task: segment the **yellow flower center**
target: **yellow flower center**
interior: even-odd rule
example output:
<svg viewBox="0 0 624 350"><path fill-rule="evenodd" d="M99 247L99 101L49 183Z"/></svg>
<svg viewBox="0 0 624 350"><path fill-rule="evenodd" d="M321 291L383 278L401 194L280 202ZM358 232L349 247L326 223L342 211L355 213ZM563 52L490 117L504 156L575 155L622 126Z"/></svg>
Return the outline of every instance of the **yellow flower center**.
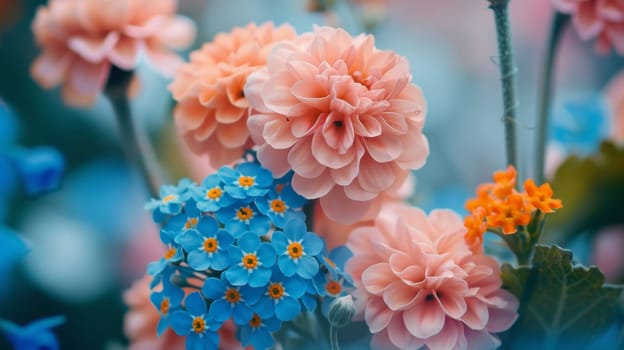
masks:
<svg viewBox="0 0 624 350"><path fill-rule="evenodd" d="M218 187L214 187L206 192L206 196L208 199L215 200L219 199L222 195L222 192L220 188Z"/></svg>
<svg viewBox="0 0 624 350"><path fill-rule="evenodd" d="M329 293L331 295L337 295L342 291L342 287L340 283L337 281L331 280L326 283L325 288L328 294Z"/></svg>
<svg viewBox="0 0 624 350"><path fill-rule="evenodd" d="M257 328L261 326L261 319L258 315L254 313L251 320L249 321L249 325L253 328Z"/></svg>
<svg viewBox="0 0 624 350"><path fill-rule="evenodd" d="M253 210L249 207L242 207L238 209L236 213L237 217L240 221L245 221L251 219L253 216Z"/></svg>
<svg viewBox="0 0 624 350"><path fill-rule="evenodd" d="M200 316L195 316L192 323L192 330L196 333L203 333L205 329L205 320Z"/></svg>
<svg viewBox="0 0 624 350"><path fill-rule="evenodd" d="M166 298L162 300L160 306L160 313L163 314L168 314L170 306L170 302L169 299Z"/></svg>
<svg viewBox="0 0 624 350"><path fill-rule="evenodd" d="M225 295L226 300L231 303L238 303L240 300L240 294L236 289L232 288L226 290Z"/></svg>
<svg viewBox="0 0 624 350"><path fill-rule="evenodd" d="M213 237L209 237L211 238L206 238L203 243L203 248L206 253L213 253L218 250L218 241Z"/></svg>
<svg viewBox="0 0 624 350"><path fill-rule="evenodd" d="M303 254L304 252L301 243L297 242L293 242L288 245L287 249L288 255L293 259L297 259L304 255Z"/></svg>
<svg viewBox="0 0 624 350"><path fill-rule="evenodd" d="M197 225L198 221L198 219L196 218L189 218L186 222L184 226L185 229L188 230L195 227Z"/></svg>
<svg viewBox="0 0 624 350"><path fill-rule="evenodd" d="M252 269L256 268L258 264L258 260L256 255L252 253L250 254L246 254L242 259L242 264L244 268L248 269Z"/></svg>
<svg viewBox="0 0 624 350"><path fill-rule="evenodd" d="M275 300L280 299L284 296L284 289L281 283L273 283L269 285L268 290L268 294L271 298Z"/></svg>
<svg viewBox="0 0 624 350"><path fill-rule="evenodd" d="M177 251L175 247L171 247L165 252L164 257L167 261L168 260L172 258L176 255Z"/></svg>
<svg viewBox="0 0 624 350"><path fill-rule="evenodd" d="M177 197L178 196L174 194L170 194L161 199L163 203L167 203L172 201L176 199Z"/></svg>
<svg viewBox="0 0 624 350"><path fill-rule="evenodd" d="M287 208L285 202L279 199L275 199L270 202L271 209L272 211L276 213L283 213L285 212Z"/></svg>
<svg viewBox="0 0 624 350"><path fill-rule="evenodd" d="M240 186L246 188L253 186L255 181L253 177L247 176L240 176L238 181Z"/></svg>

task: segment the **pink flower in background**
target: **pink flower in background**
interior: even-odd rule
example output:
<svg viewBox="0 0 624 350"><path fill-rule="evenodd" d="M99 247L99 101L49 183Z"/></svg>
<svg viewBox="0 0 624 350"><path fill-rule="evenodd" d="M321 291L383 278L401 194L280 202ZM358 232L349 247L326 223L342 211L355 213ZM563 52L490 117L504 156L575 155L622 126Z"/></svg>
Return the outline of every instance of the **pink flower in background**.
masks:
<svg viewBox="0 0 624 350"><path fill-rule="evenodd" d="M611 130L609 135L612 140L618 143L624 143L624 72L620 72L613 78L606 89L606 100L610 108Z"/></svg>
<svg viewBox="0 0 624 350"><path fill-rule="evenodd" d="M391 51L383 51L375 48L373 36L361 35L353 38L345 30L326 27L316 27L314 32L300 37L297 42L278 45L268 57L267 67L250 76L244 90L253 110L248 122L249 130L254 141L259 145L258 158L262 165L270 169L277 178L290 170L294 170L293 189L308 199L320 198L320 203L327 217L342 223L352 223L362 218L370 208L371 201L390 188L405 180L409 171L423 166L429 152L428 143L422 132L425 117L426 105L420 89L411 83L411 77L407 60Z"/></svg>
<svg viewBox="0 0 624 350"><path fill-rule="evenodd" d="M382 211L373 226L357 228L349 237L348 246L355 255L347 264L346 269L354 279L360 312L374 336L373 343L381 348L415 349L424 346L433 349L451 349L458 348L481 349L496 348L501 342L492 334L509 329L517 318L518 300L510 293L502 289L499 265L492 257L472 253L463 238L465 231L461 218L450 210L434 210L428 217L421 209L404 206Z"/></svg>
<svg viewBox="0 0 624 350"><path fill-rule="evenodd" d="M88 106L93 104L105 85L112 65L124 70L133 70L137 65L143 53L154 68L166 75L171 75L183 60L169 49L183 49L191 44L195 35L195 25L187 18L176 15L176 0L118 0L114 1L88 0L51 0L48 6L39 8L33 23L33 29L37 43L42 47L43 51L31 67L31 74L36 81L45 88L53 88L61 83L63 98L68 105Z"/></svg>
<svg viewBox="0 0 624 350"><path fill-rule="evenodd" d="M234 161L242 156L245 150L253 146L247 127L247 120L249 104L242 90L249 75L265 65L268 53L277 42L296 38L296 33L290 25L274 27L272 23L267 23L258 27L252 23L243 28L237 27L230 33L220 33L212 41L191 54L191 61L179 69L170 88L174 98L178 103L173 114L178 128L184 136L187 143L195 153L209 155L211 166L216 168Z"/></svg>
<svg viewBox="0 0 624 350"><path fill-rule="evenodd" d="M612 47L620 54L624 54L624 3L619 0L552 0L556 9L563 13L570 14L574 25L581 39L586 40L597 38L597 50L602 53L608 53Z"/></svg>
<svg viewBox="0 0 624 350"><path fill-rule="evenodd" d="M162 335L157 336L157 325L161 316L150 301L150 288L151 276L147 275L134 283L131 288L124 293L123 297L124 303L128 306L129 310L125 315L124 324L124 332L130 342L128 350L182 350L186 348L185 345L186 337L179 336L174 333L172 329L167 329ZM236 326L231 320L224 323L218 331L220 338L220 349L229 350L238 350L243 349L240 343L235 337Z"/></svg>

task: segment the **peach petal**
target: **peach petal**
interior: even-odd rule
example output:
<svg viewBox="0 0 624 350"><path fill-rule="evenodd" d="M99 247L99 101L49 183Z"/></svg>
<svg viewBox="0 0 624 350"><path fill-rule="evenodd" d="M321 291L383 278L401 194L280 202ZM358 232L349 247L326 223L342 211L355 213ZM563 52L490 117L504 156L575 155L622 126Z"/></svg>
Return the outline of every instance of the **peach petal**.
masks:
<svg viewBox="0 0 624 350"><path fill-rule="evenodd" d="M295 145L296 139L290 132L290 125L288 121L279 117L269 117L260 119L254 118L253 122L250 121L249 125L250 129L255 126L262 127L262 137L266 140L268 144L277 149L286 149ZM265 125L257 125L264 120Z"/></svg>
<svg viewBox="0 0 624 350"><path fill-rule="evenodd" d="M151 66L152 66L159 71L164 75L168 77L173 75L178 67L184 62L178 55L172 53L165 49L157 47L153 44L149 44L145 51L147 59Z"/></svg>
<svg viewBox="0 0 624 350"><path fill-rule="evenodd" d="M445 325L445 316L444 312L440 307L437 302L431 301L430 301L419 304L412 308L403 311L403 320L408 331L414 336L418 338L429 338L441 332Z"/></svg>
<svg viewBox="0 0 624 350"><path fill-rule="evenodd" d="M328 109L329 104L331 97L324 91L322 86L319 86L313 81L302 80L295 83L292 87L290 91L295 98L299 101L320 111L324 111Z"/></svg>
<svg viewBox="0 0 624 350"><path fill-rule="evenodd" d="M355 156L355 150L351 149L343 154L337 153L334 149L329 146L325 140L322 132L316 131L312 137L312 153L317 162L329 168L336 169L344 167L354 160Z"/></svg>
<svg viewBox="0 0 624 350"><path fill-rule="evenodd" d="M110 51L108 55L111 62L118 67L125 70L132 70L138 61L140 49L141 45L135 40L125 37L121 37L117 42L114 48Z"/></svg>
<svg viewBox="0 0 624 350"><path fill-rule="evenodd" d="M248 130L247 132L246 127L246 121L241 119L238 123L230 124L224 124L219 127L216 132L217 137L221 144L228 148L233 148L242 147L246 143L249 138Z"/></svg>
<svg viewBox="0 0 624 350"><path fill-rule="evenodd" d="M319 198L324 196L328 194L334 186L334 184L331 180L330 182L328 177L322 176L317 177L313 179L308 179L298 175L298 174L293 175L292 183L293 189L299 194L306 198L310 199Z"/></svg>
<svg viewBox="0 0 624 350"><path fill-rule="evenodd" d="M365 319L370 331L374 334L379 332L388 326L393 316L393 311L387 308L382 301L380 297L373 297L369 299L365 309Z"/></svg>
<svg viewBox="0 0 624 350"><path fill-rule="evenodd" d="M99 63L106 57L107 53L114 48L119 40L119 34L115 32L112 32L103 37L83 36L75 36L69 39L68 46L77 54L90 63Z"/></svg>
<svg viewBox="0 0 624 350"><path fill-rule="evenodd" d="M73 54L67 52L63 53L52 51L47 51L37 58L31 68L31 74L36 81L46 89L50 89L59 84L63 81L73 60Z"/></svg>
<svg viewBox="0 0 624 350"><path fill-rule="evenodd" d="M598 34L603 28L603 22L598 19L597 15L597 11L595 5L592 1L579 2L578 7L577 14L573 17L573 21L578 31L580 37L584 40L590 39Z"/></svg>
<svg viewBox="0 0 624 350"><path fill-rule="evenodd" d="M184 49L188 47L193 43L197 30L195 23L189 18L181 16L176 16L169 19L164 25L162 30L157 33L158 39L166 46L173 49Z"/></svg>
<svg viewBox="0 0 624 350"><path fill-rule="evenodd" d="M473 298L471 298L466 300L467 308L465 314L461 317L461 321L465 323L469 327L474 330L484 330L489 320L489 314L487 306L483 303Z"/></svg>
<svg viewBox="0 0 624 350"><path fill-rule="evenodd" d="M447 319L447 325L438 333L427 339L427 346L433 349L450 350L456 348L454 347L465 349L467 344L465 336L463 336L463 326L459 323L455 321Z"/></svg>
<svg viewBox="0 0 624 350"><path fill-rule="evenodd" d="M320 202L321 206L329 218L345 224L351 224L356 222L368 211L371 204L370 202L366 201L353 200L347 197L343 188L335 186L332 190L323 197L320 198ZM325 177L329 179L329 183L333 183L330 176Z"/></svg>
<svg viewBox="0 0 624 350"><path fill-rule="evenodd" d="M361 280L363 284L365 289L370 293L376 295L380 295L389 288L396 281L396 277L393 273L388 263L377 263L379 264L372 265L364 270L361 275Z"/></svg>
<svg viewBox="0 0 624 350"><path fill-rule="evenodd" d="M301 176L307 178L315 178L321 175L326 168L315 161L314 156L313 158L311 147L312 147L311 143L308 139L307 141L297 143L288 153L288 161L293 170L294 171Z"/></svg>
<svg viewBox="0 0 624 350"><path fill-rule="evenodd" d="M394 311L400 310L404 310L412 306L418 298L420 289L416 288L406 285L401 281L395 281L391 283L383 293L383 297L384 301L389 308Z"/></svg>
<svg viewBox="0 0 624 350"><path fill-rule="evenodd" d="M192 99L188 99L182 103L178 104L174 110L174 118L176 121L177 126L184 130L191 130L196 129L204 123L204 119L207 113L201 104L199 104L196 100Z"/></svg>

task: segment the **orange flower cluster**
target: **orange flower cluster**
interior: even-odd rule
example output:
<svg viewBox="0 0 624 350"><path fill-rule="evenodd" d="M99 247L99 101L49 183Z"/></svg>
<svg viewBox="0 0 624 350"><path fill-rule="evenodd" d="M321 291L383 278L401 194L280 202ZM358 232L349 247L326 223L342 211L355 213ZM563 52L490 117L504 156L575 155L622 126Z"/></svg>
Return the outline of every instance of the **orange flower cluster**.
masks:
<svg viewBox="0 0 624 350"><path fill-rule="evenodd" d="M517 226L525 226L529 224L534 211L538 210L544 213L551 213L562 207L561 199L552 199L553 193L550 184L545 183L538 187L531 178L524 182L524 192L516 191L517 172L513 166L509 166L506 171L496 171L493 175L494 183L485 183L478 186L476 192L476 197L468 200L464 206L472 213L465 218L464 225L467 229L465 236L466 241L472 245L481 243L483 235L488 228L495 229L501 229L504 234L512 234L517 232Z"/></svg>

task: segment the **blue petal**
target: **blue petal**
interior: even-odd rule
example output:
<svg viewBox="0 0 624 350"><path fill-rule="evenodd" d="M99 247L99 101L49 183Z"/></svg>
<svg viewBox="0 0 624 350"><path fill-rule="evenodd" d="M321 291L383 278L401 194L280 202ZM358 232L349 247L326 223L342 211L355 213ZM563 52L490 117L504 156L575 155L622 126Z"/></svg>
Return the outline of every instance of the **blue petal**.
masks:
<svg viewBox="0 0 624 350"><path fill-rule="evenodd" d="M249 232L247 232L238 238L237 243L240 248L241 249L245 252L248 253L256 251L256 250L260 244L260 240L258 236L256 234Z"/></svg>
<svg viewBox="0 0 624 350"><path fill-rule="evenodd" d="M197 230L201 233L206 237L213 236L214 234L218 229L218 225L215 219L209 216L208 216L201 218L198 224L197 225Z"/></svg>
<svg viewBox="0 0 624 350"><path fill-rule="evenodd" d="M224 272L225 278L234 286L241 286L247 284L249 280L249 274L246 270L238 266L234 266Z"/></svg>
<svg viewBox="0 0 624 350"><path fill-rule="evenodd" d="M248 323L252 318L253 316L253 312L248 306L243 303L240 303L236 304L232 312L232 316L234 323L235 323L239 325L244 325Z"/></svg>
<svg viewBox="0 0 624 350"><path fill-rule="evenodd" d="M200 338L197 334L193 333L187 337L186 343L185 341L186 349L187 350L205 350L203 344L202 338Z"/></svg>
<svg viewBox="0 0 624 350"><path fill-rule="evenodd" d="M225 166L222 166L218 171L218 175L221 180L222 181L227 184L231 184L238 179L240 175L238 171L235 170Z"/></svg>
<svg viewBox="0 0 624 350"><path fill-rule="evenodd" d="M260 236L262 236L268 233L269 233L271 227L271 223L269 218L263 215L258 214L253 217L250 221L249 225L251 230L255 233Z"/></svg>
<svg viewBox="0 0 624 350"><path fill-rule="evenodd" d="M197 250L189 252L188 257L188 263L190 267L197 271L202 271L206 270L211 266L211 262L208 256L205 252Z"/></svg>
<svg viewBox="0 0 624 350"><path fill-rule="evenodd" d="M230 266L230 262L229 257L227 251L221 251L214 253L214 254L211 260L211 267L212 269L220 271L225 269Z"/></svg>
<svg viewBox="0 0 624 350"><path fill-rule="evenodd" d="M306 282L302 279L297 277L293 277L285 279L284 283L284 287L287 293L293 298L298 299L306 292L307 288Z"/></svg>
<svg viewBox="0 0 624 350"><path fill-rule="evenodd" d="M264 267L271 267L275 264L276 258L276 253L273 247L268 243L264 242L260 244L257 250L257 257L262 263Z"/></svg>
<svg viewBox="0 0 624 350"><path fill-rule="evenodd" d="M271 269L259 268L253 272L249 278L249 286L254 287L260 287L264 286L268 283L271 278Z"/></svg>
<svg viewBox="0 0 624 350"><path fill-rule="evenodd" d="M203 349L201 350L217 350L218 348L219 340L219 336L216 332L210 331L208 331L203 334Z"/></svg>
<svg viewBox="0 0 624 350"><path fill-rule="evenodd" d="M210 277L206 279L202 288L202 292L204 296L210 299L217 299L223 297L227 287L225 281L215 277Z"/></svg>
<svg viewBox="0 0 624 350"><path fill-rule="evenodd" d="M351 250L345 246L338 246L331 251L329 256L330 258L340 269L344 269L347 260L351 258L353 254Z"/></svg>
<svg viewBox="0 0 624 350"><path fill-rule="evenodd" d="M283 297L275 306L275 314L278 319L284 321L289 321L297 317L301 312L301 307L300 303L296 300L290 297Z"/></svg>
<svg viewBox="0 0 624 350"><path fill-rule="evenodd" d="M243 253L241 249L240 248L236 246L231 245L227 248L231 266L235 266L242 262L241 261L243 257Z"/></svg>
<svg viewBox="0 0 624 350"><path fill-rule="evenodd" d="M270 347L274 344L274 339L270 333L265 329L261 328L253 332L251 336L251 342L254 348L258 350L264 350Z"/></svg>
<svg viewBox="0 0 624 350"><path fill-rule="evenodd" d="M313 311L316 309L317 305L316 297L314 295L305 293L300 299L303 304L308 311Z"/></svg>
<svg viewBox="0 0 624 350"><path fill-rule="evenodd" d="M274 315L274 310L275 304L273 300L273 299L266 297L266 298L259 299L261 300L255 305L254 304L253 310L263 319L271 317Z"/></svg>
<svg viewBox="0 0 624 350"><path fill-rule="evenodd" d="M280 255L278 259L278 263L279 267L282 272L286 277L290 277L296 274L298 270L298 266L294 262L288 255Z"/></svg>
<svg viewBox="0 0 624 350"><path fill-rule="evenodd" d="M221 323L229 319L232 312L231 304L224 299L220 298L222 299L217 299L212 302L210 306L209 313L209 319Z"/></svg>
<svg viewBox="0 0 624 350"><path fill-rule="evenodd" d="M50 329L51 328L56 327L66 322L65 316L53 316L55 317L50 317L34 321L27 325L26 328L29 331L33 331L38 332Z"/></svg>
<svg viewBox="0 0 624 350"><path fill-rule="evenodd" d="M224 230L220 230L218 231L217 232L217 239L219 243L220 247L225 248L234 242L234 238L232 236L228 231Z"/></svg>
<svg viewBox="0 0 624 350"><path fill-rule="evenodd" d="M300 276L307 279L311 279L318 273L319 269L319 265L316 259L310 256L304 256L299 259L297 273Z"/></svg>
<svg viewBox="0 0 624 350"><path fill-rule="evenodd" d="M254 288L246 286L243 286L240 290L241 293L244 300L247 305L251 306L257 303L264 293L265 289L263 288Z"/></svg>
<svg viewBox="0 0 624 350"><path fill-rule="evenodd" d="M307 255L310 256L315 256L319 254L323 250L324 246L324 242L320 237L315 234L311 233L306 233L304 236L304 240L302 244Z"/></svg>
<svg viewBox="0 0 624 350"><path fill-rule="evenodd" d="M282 324L281 321L274 317L270 317L272 318L264 318L263 320L263 324L269 332L274 332L280 329Z"/></svg>
<svg viewBox="0 0 624 350"><path fill-rule="evenodd" d="M272 244L278 254L282 254L287 251L288 243L288 238L281 232L276 232L272 235L271 242Z"/></svg>
<svg viewBox="0 0 624 350"><path fill-rule="evenodd" d="M185 305L188 311L195 315L205 314L207 310L206 304L204 300L199 292L194 292L187 296L185 301Z"/></svg>
<svg viewBox="0 0 624 350"><path fill-rule="evenodd" d="M21 178L25 190L28 195L36 195L53 190L59 187L61 182L63 172L65 165L65 161L60 152L53 148L45 146L38 147L26 150L25 149L17 151L13 157L18 172Z"/></svg>
<svg viewBox="0 0 624 350"><path fill-rule="evenodd" d="M248 224L246 222L240 221L237 219L233 219L229 221L225 224L225 229L232 233L233 237L239 237L243 234L250 229Z"/></svg>
<svg viewBox="0 0 624 350"><path fill-rule="evenodd" d="M158 323L157 328L157 335L160 336L165 332L169 325L169 323L166 319L162 318L161 318Z"/></svg>
<svg viewBox="0 0 624 350"><path fill-rule="evenodd" d="M288 221L284 226L284 232L289 239L294 240L298 240L302 239L307 230L307 228L304 221L300 220L293 219Z"/></svg>
<svg viewBox="0 0 624 350"><path fill-rule="evenodd" d="M285 186L280 193L280 195L285 202L292 208L299 208L303 207L306 203L307 201L308 200L303 197L299 195L293 190L291 186Z"/></svg>
<svg viewBox="0 0 624 350"><path fill-rule="evenodd" d="M192 319L190 315L185 311L176 311L172 313L169 319L170 324L175 333L181 336L188 336L191 330L192 323Z"/></svg>

